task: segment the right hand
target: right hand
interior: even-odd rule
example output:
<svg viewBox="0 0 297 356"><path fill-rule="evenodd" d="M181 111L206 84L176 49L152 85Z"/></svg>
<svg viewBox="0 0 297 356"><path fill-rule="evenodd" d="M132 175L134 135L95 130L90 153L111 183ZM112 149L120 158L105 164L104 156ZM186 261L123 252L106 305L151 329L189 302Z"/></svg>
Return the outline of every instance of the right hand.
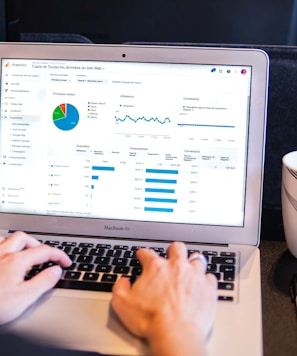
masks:
<svg viewBox="0 0 297 356"><path fill-rule="evenodd" d="M177 337L175 331L180 335L189 330L200 339L205 341L212 327L215 315L217 295L217 281L213 274L205 274L205 266L198 260L188 261L186 248L184 244L175 242L170 245L167 252L168 259L161 258L152 249L141 249L137 251L137 256L143 267L143 271L141 275L133 285L125 278L120 279L113 288L112 306L119 317L129 330L136 335L146 339L151 343L159 342L159 337L166 338L168 333L172 333ZM189 337L184 334L185 339L189 345Z"/></svg>

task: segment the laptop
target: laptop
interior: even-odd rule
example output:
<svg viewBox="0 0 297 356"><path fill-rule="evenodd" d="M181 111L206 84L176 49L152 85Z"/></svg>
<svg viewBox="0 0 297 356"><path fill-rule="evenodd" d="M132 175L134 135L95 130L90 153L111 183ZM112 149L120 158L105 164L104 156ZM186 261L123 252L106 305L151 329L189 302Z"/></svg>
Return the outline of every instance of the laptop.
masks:
<svg viewBox="0 0 297 356"><path fill-rule="evenodd" d="M1 78L0 175L1 179L0 228L3 236L17 230L23 230L45 243L64 249L73 259L73 268L64 271L63 278L54 289L42 297L18 319L7 326L8 330L24 335L32 340L60 347L117 355L145 355L149 353L146 343L130 334L119 321L110 307L112 285L122 274L134 281L142 272L134 251L141 247L153 248L164 257L171 241L184 241L189 251L200 251L208 258L208 270L218 277L218 310L207 348L210 355L257 355L263 354L259 241L265 136L268 75L268 58L264 51L253 49L212 48L174 46L2 43L0 47ZM28 278L39 272L40 265L28 272Z"/></svg>

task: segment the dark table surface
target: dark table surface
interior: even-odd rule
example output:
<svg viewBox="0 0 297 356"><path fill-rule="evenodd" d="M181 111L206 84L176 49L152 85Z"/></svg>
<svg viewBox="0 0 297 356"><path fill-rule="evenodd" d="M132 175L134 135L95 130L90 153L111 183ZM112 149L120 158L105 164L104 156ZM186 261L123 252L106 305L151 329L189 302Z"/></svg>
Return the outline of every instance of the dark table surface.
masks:
<svg viewBox="0 0 297 356"><path fill-rule="evenodd" d="M295 307L290 295L289 285L293 274L297 272L297 259L291 255L287 248L283 231L281 215L281 211L273 211L263 210L260 248L261 256L262 300L264 356L282 356L297 355L297 316Z"/></svg>

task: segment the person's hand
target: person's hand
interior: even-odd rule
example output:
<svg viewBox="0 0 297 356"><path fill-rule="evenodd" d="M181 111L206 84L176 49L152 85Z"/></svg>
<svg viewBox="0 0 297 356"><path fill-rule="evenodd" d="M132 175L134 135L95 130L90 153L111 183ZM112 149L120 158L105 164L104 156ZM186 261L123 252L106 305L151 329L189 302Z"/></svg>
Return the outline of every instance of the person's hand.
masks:
<svg viewBox="0 0 297 356"><path fill-rule="evenodd" d="M54 287L60 278L62 273L61 266L65 267L70 265L71 261L67 255L61 250L42 244L34 238L22 232L15 232L7 238L0 237L0 325L12 321L20 315L45 292ZM44 270L29 280L24 279L26 273L32 266L48 262L52 261L58 264Z"/></svg>
<svg viewBox="0 0 297 356"><path fill-rule="evenodd" d="M172 243L167 250L168 259L161 258L152 249L141 249L137 251L137 256L143 268L142 274L132 286L127 278L121 278L115 285L113 289L112 307L125 326L135 335L148 340L152 353L158 355L198 355L199 351L204 352L205 341L211 329L215 315L217 295L217 280L212 274L205 274L205 266L198 258L189 262L186 249L184 243Z"/></svg>

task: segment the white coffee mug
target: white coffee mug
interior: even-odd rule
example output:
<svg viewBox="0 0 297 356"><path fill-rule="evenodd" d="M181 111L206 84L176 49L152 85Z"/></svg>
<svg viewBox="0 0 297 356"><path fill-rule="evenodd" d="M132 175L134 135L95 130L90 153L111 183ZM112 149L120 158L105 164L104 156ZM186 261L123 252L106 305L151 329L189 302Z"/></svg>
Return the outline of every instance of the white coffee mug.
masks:
<svg viewBox="0 0 297 356"><path fill-rule="evenodd" d="M282 186L281 190L282 204L282 212L283 222L285 237L288 248L293 255L297 258L297 151L293 151L283 156L282 161Z"/></svg>

